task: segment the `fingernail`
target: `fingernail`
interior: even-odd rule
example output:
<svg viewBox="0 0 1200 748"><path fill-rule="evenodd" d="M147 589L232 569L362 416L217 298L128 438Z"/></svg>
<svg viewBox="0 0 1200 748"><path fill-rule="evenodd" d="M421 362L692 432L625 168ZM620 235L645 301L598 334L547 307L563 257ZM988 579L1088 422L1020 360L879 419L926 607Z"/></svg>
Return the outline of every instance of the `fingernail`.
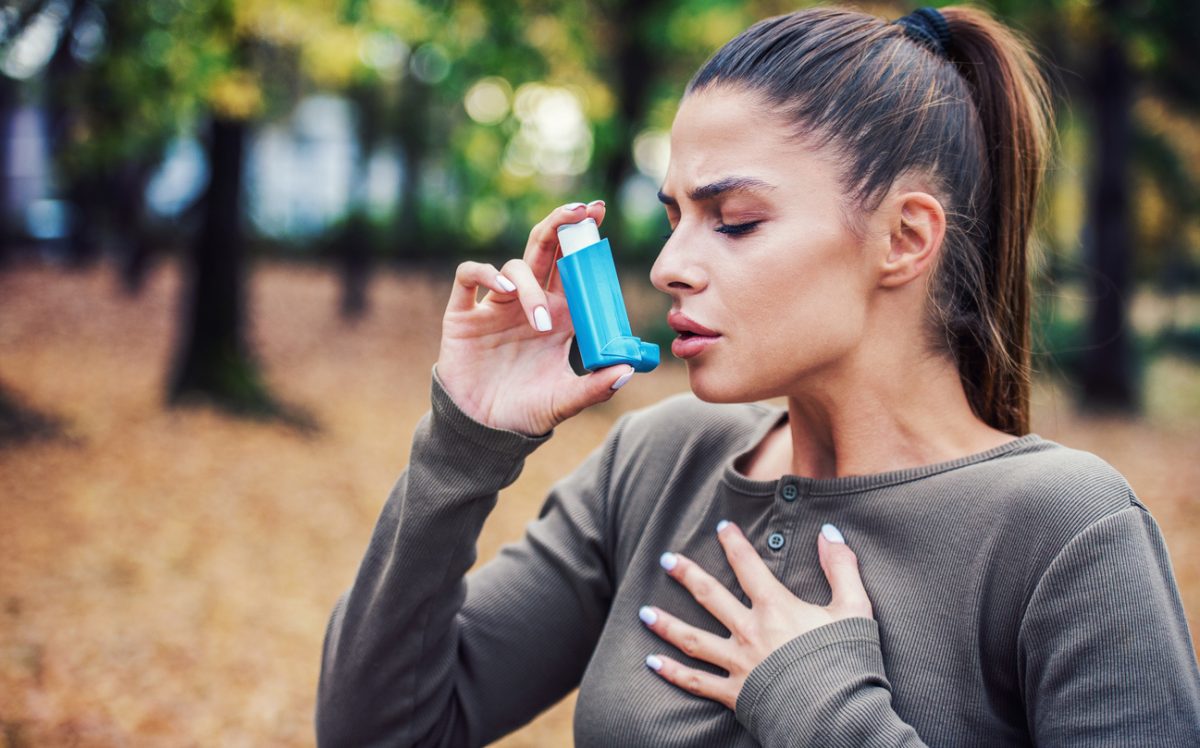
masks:
<svg viewBox="0 0 1200 748"><path fill-rule="evenodd" d="M718 533L731 523L726 520L722 520L716 525L716 530Z"/></svg>
<svg viewBox="0 0 1200 748"><path fill-rule="evenodd" d="M543 306L539 306L535 308L534 317L536 329L540 331L549 331L551 328L551 321L547 309Z"/></svg>
<svg viewBox="0 0 1200 748"><path fill-rule="evenodd" d="M497 275L496 278L498 284L507 291L511 292L516 290L516 286L508 279L502 275Z"/></svg>
<svg viewBox="0 0 1200 748"><path fill-rule="evenodd" d="M648 625L653 625L657 620L657 615L653 609L648 606L642 606L639 611L639 618Z"/></svg>
<svg viewBox="0 0 1200 748"><path fill-rule="evenodd" d="M572 203L569 203L562 206L565 210L575 211L585 207L585 204L581 202L576 202Z"/></svg>
<svg viewBox="0 0 1200 748"><path fill-rule="evenodd" d="M611 390L618 390L628 382L633 377L634 371L631 369L620 377L611 385Z"/></svg>
<svg viewBox="0 0 1200 748"><path fill-rule="evenodd" d="M597 205L604 206L605 202L602 200L594 200L590 202L589 201L588 206L592 206Z"/></svg>
<svg viewBox="0 0 1200 748"><path fill-rule="evenodd" d="M647 666L657 672L662 669L662 662L660 658L650 654L645 661Z"/></svg>
<svg viewBox="0 0 1200 748"><path fill-rule="evenodd" d="M845 543L845 539L839 530L833 524L826 523L821 527L821 532L827 540L837 543Z"/></svg>
<svg viewBox="0 0 1200 748"><path fill-rule="evenodd" d="M665 569L669 571L676 567L677 562L677 558L675 554L671 552L665 552L660 557L660 565Z"/></svg>

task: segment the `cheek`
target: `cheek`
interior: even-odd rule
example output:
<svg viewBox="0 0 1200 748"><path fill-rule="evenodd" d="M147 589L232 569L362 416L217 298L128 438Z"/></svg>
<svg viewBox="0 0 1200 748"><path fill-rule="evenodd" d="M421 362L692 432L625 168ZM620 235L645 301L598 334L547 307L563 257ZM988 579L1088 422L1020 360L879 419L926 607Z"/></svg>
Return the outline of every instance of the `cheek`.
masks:
<svg viewBox="0 0 1200 748"><path fill-rule="evenodd" d="M812 269L781 273L762 281L759 291L747 300L741 332L770 369L776 363L792 371L828 363L853 349L861 339L866 316L865 296L857 277L844 262Z"/></svg>

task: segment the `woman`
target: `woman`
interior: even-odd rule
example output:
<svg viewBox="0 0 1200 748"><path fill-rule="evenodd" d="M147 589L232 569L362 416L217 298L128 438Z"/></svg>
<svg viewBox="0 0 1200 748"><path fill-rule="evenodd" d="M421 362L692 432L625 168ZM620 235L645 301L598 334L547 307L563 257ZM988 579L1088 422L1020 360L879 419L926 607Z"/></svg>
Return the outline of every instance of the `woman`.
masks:
<svg viewBox="0 0 1200 748"><path fill-rule="evenodd" d="M686 358L692 392L622 416L602 445L555 487L524 537L464 580L483 520L532 452L563 420L610 397L633 376L627 365L575 377L566 361L572 329L559 282L550 278L558 225L604 216L604 203L563 205L533 229L525 254L502 268L467 261L458 268L433 372L432 408L416 429L409 465L389 496L354 584L334 609L325 645L316 719L321 744L480 745L513 731L577 686L576 745L1200 745L1200 674L1161 532L1123 478L1103 460L1028 433L1029 353L1028 242L1050 127L1045 86L1024 43L983 11L958 7L918 11L895 24L848 10L812 9L760 22L722 48L690 82L673 125L670 167L660 195L673 230L651 272L652 284L671 297L676 355ZM786 395L787 409L755 402Z"/></svg>

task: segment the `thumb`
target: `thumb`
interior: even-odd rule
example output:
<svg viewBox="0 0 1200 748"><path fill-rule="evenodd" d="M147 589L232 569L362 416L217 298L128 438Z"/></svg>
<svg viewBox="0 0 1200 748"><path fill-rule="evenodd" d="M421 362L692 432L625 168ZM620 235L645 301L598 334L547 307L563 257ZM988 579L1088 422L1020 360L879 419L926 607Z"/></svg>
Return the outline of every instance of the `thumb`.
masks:
<svg viewBox="0 0 1200 748"><path fill-rule="evenodd" d="M873 618L872 607L860 575L857 556L849 547L836 527L831 524L824 524L818 540L818 552L820 563L832 590L832 599L826 608L838 618L859 616Z"/></svg>
<svg viewBox="0 0 1200 748"><path fill-rule="evenodd" d="M567 396L569 404L565 409L570 417L590 406L612 398L616 390L628 383L633 376L634 370L632 366L625 364L605 367L583 376L575 377L569 386Z"/></svg>

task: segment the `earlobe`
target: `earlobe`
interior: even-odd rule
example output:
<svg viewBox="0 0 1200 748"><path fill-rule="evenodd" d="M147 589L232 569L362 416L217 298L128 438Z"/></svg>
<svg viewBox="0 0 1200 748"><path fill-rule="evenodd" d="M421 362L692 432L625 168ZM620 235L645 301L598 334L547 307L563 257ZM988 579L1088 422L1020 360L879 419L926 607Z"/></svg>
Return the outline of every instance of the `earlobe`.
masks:
<svg viewBox="0 0 1200 748"><path fill-rule="evenodd" d="M899 196L889 238L888 252L882 267L881 285L892 287L902 286L918 277L930 267L940 248L945 232L945 214L939 202L928 193L912 192Z"/></svg>

